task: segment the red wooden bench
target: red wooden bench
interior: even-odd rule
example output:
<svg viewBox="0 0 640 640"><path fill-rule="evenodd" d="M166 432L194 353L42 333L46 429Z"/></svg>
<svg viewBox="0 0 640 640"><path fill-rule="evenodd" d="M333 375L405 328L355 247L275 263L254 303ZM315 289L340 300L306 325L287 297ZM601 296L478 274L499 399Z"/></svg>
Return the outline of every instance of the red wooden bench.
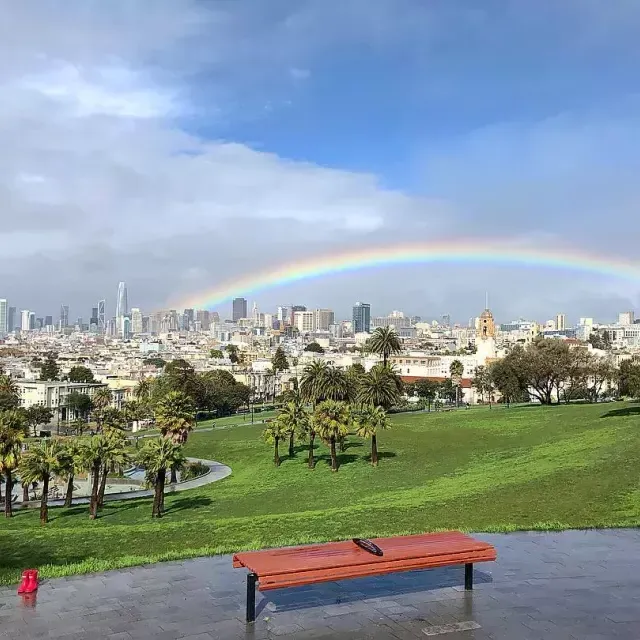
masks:
<svg viewBox="0 0 640 640"><path fill-rule="evenodd" d="M250 572L247 577L247 622L255 621L255 585L263 591L345 579L465 564L465 590L473 589L473 563L496 560L496 552L493 546L457 531L375 539L371 541L381 550L383 555L377 556L361 548L351 541L238 553L233 556L234 568L246 567Z"/></svg>

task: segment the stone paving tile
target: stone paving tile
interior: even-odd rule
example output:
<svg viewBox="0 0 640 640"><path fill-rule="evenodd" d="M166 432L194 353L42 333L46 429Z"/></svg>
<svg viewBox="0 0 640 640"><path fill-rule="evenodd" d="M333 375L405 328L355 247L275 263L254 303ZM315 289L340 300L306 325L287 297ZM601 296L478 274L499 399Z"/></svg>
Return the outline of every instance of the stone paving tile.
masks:
<svg viewBox="0 0 640 640"><path fill-rule="evenodd" d="M277 639L391 640L433 637L449 640L586 640L640 638L640 575L639 532L632 529L557 533L524 533L478 536L497 545L498 562L477 566L474 592L464 592L461 566L288 589L257 595L258 619L254 625L244 624L245 573L232 569L229 555L147 566L100 574L44 581L35 599L19 598L13 589L0 588L0 640L39 639L82 640L89 638L180 640L271 640ZM457 622L480 628L451 632ZM451 631L428 637L424 629Z"/></svg>

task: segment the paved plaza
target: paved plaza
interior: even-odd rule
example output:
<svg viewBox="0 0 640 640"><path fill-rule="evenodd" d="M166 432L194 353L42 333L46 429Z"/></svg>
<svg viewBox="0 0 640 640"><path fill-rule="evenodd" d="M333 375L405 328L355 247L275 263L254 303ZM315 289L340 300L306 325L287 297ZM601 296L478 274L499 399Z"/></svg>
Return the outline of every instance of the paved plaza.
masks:
<svg viewBox="0 0 640 640"><path fill-rule="evenodd" d="M640 532L633 529L552 533L523 533L476 536L497 546L498 562L477 565L475 591L466 593L463 588L463 566L353 580L272 592L257 596L258 619L254 625L245 625L245 571L232 568L230 555L147 566L101 574L44 581L34 599L17 597L14 588L0 588L0 639L36 638L133 640L143 638L197 640L248 638L355 639L441 638L445 640L499 639L526 640L640 638Z"/></svg>

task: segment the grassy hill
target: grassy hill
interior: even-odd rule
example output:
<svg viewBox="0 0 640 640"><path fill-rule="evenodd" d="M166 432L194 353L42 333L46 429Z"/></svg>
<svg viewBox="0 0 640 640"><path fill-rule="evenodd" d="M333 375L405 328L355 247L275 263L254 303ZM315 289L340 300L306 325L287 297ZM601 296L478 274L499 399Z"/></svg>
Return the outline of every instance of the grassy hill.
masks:
<svg viewBox="0 0 640 640"><path fill-rule="evenodd" d="M271 448L260 440L262 425L234 427L191 435L186 454L218 460L232 467L233 475L221 482L195 490L167 496L168 513L161 521L151 521L149 499L107 504L99 521L89 521L86 506L52 510L52 522L40 528L35 510L20 512L11 520L0 519L0 583L15 582L24 566L38 566L46 577L245 549L362 536L366 537L453 528L480 531L501 531L638 525L640 518L640 406L620 403L594 405L477 409L446 413L401 414L392 418L392 429L379 435L380 466L372 469L367 459L370 444L351 436L337 475L329 471L328 451L322 443L315 453L320 457L315 471L306 469L306 444L298 442L296 458L284 458L281 468L273 467Z"/></svg>

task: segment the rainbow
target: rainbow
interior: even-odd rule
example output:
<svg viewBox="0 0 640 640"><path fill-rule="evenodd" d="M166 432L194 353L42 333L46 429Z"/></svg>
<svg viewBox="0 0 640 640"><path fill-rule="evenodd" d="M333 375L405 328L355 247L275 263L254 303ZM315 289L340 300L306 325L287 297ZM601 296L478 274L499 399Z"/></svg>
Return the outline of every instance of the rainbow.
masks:
<svg viewBox="0 0 640 640"><path fill-rule="evenodd" d="M511 265L529 267L558 268L597 274L640 283L640 263L611 256L599 255L570 248L542 248L523 245L516 240L457 240L414 243L362 248L322 255L304 260L287 263L274 268L268 268L226 282L215 287L188 297L176 308L211 308L239 296L245 296L288 284L332 274L336 274L383 266L432 263Z"/></svg>

